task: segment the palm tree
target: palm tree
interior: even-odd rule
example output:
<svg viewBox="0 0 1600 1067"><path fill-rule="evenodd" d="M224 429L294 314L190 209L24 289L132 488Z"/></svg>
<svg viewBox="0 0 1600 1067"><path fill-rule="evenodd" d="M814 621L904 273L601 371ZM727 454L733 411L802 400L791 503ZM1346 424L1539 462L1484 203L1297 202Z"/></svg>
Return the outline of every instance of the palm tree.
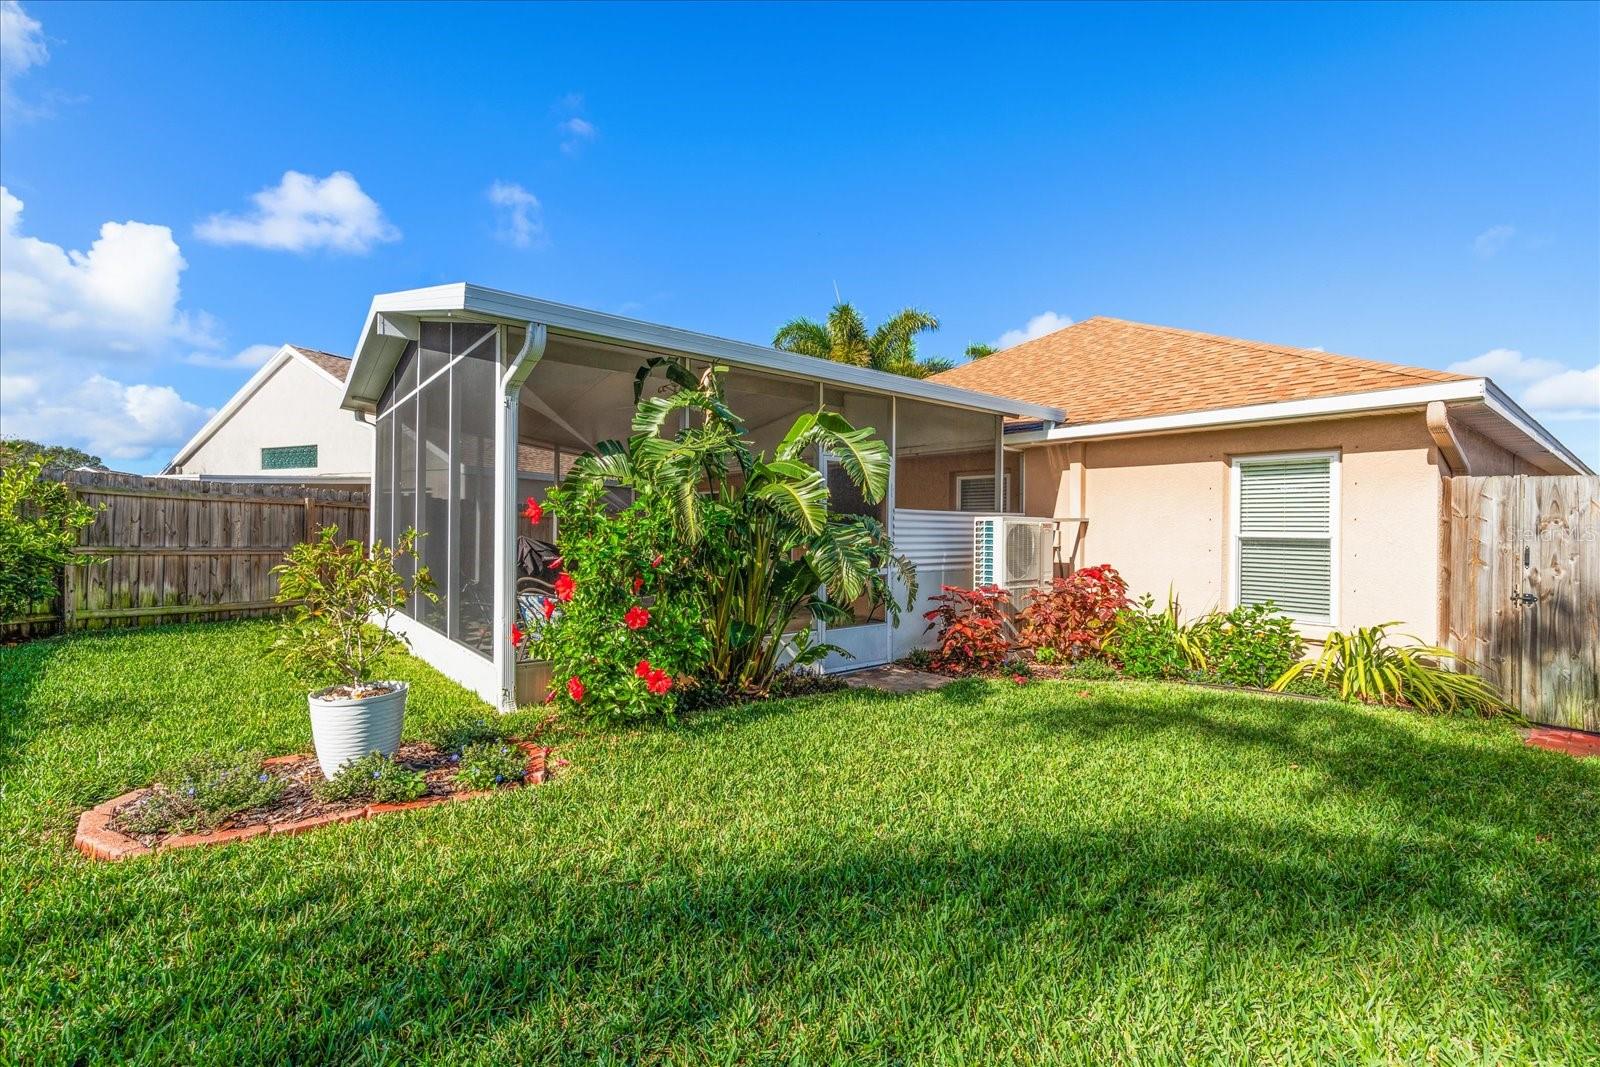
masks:
<svg viewBox="0 0 1600 1067"><path fill-rule="evenodd" d="M916 340L918 334L937 330L940 322L934 315L912 308L905 308L871 331L859 311L851 303L843 302L832 307L825 324L803 317L791 320L776 332L773 345L783 350L920 379L951 368L953 361L941 359L918 360Z"/></svg>
<svg viewBox="0 0 1600 1067"><path fill-rule="evenodd" d="M995 346L980 342L975 342L968 345L963 354L970 360L980 359L993 354L998 350Z"/></svg>
<svg viewBox="0 0 1600 1067"><path fill-rule="evenodd" d="M769 458L747 446L742 421L724 403L717 366L698 378L672 362L653 358L642 367L634 383L637 404L628 441L604 441L575 464L567 479L578 484L624 486L669 508L683 543L689 548L705 599L709 678L745 691L764 692L784 662L804 666L840 649L810 642L808 630L788 634L802 611L825 622L846 622L851 617L845 607L865 593L898 621L900 607L887 573L892 571L912 604L916 587L913 565L895 553L883 526L871 517L833 512L827 485L810 457L825 451L870 504L884 499L891 465L888 445L869 428L857 429L836 412L803 412ZM642 397L646 380L660 366L677 389L672 395ZM700 416L684 425L678 413L687 411Z"/></svg>

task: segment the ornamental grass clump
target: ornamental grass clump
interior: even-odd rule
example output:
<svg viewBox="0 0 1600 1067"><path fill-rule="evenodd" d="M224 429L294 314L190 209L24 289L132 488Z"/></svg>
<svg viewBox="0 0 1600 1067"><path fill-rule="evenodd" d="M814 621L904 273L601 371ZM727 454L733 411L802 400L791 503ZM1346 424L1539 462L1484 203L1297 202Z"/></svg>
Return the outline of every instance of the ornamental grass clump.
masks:
<svg viewBox="0 0 1600 1067"><path fill-rule="evenodd" d="M1275 691L1289 691L1297 680L1308 678L1337 687L1341 699L1410 706L1426 712L1445 714L1465 712L1487 716L1516 713L1515 707L1486 680L1468 672L1473 663L1444 647L1426 645L1411 637L1409 646L1390 644L1387 631L1400 623L1388 622L1374 626L1330 633L1324 640L1322 653L1314 660L1297 662L1288 668L1270 687ZM1450 669L1451 662L1463 669Z"/></svg>

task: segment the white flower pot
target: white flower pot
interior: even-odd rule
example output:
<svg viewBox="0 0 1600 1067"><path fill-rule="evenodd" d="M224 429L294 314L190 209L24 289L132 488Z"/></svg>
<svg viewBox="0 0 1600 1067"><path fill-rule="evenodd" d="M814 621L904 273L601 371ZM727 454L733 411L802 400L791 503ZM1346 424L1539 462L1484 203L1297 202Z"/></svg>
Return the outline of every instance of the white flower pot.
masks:
<svg viewBox="0 0 1600 1067"><path fill-rule="evenodd" d="M388 691L371 696L351 698L325 695L327 690L307 696L316 755L325 777L330 778L345 764L375 752L392 757L400 742L408 683L391 681L371 683L393 687Z"/></svg>

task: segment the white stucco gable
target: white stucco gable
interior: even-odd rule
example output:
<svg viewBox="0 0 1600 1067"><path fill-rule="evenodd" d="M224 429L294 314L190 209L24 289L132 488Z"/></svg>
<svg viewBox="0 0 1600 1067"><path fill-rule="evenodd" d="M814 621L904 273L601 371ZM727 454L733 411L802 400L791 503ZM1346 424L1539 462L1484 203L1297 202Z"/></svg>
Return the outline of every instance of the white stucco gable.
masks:
<svg viewBox="0 0 1600 1067"><path fill-rule="evenodd" d="M347 484L363 488L370 480L373 446L373 427L340 407L344 390L343 372L348 360L284 344L175 456L162 474L174 477L223 480Z"/></svg>

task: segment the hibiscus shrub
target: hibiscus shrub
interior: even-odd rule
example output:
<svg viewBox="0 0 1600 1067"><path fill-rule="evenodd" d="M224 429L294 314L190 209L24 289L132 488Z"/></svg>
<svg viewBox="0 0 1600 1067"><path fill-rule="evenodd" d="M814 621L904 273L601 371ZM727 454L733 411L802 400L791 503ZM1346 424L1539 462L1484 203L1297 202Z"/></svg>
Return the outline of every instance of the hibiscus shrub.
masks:
<svg viewBox="0 0 1600 1067"><path fill-rule="evenodd" d="M518 627L510 638L530 656L553 664L551 700L592 720L672 715L681 683L696 675L706 655L702 608L675 540L669 512L655 497L642 494L621 511L609 506L601 485L570 482L550 490L546 502L556 519L560 571L555 580L556 599L545 604L541 617L530 621L527 634Z"/></svg>
<svg viewBox="0 0 1600 1067"><path fill-rule="evenodd" d="M939 647L933 651L929 664L932 670L956 674L991 673L1005 665L1010 655L1010 645L1005 632L1006 611L1010 604L1008 593L997 585L969 589L941 585L941 594L931 599L937 606L924 614L931 630L937 626Z"/></svg>
<svg viewBox="0 0 1600 1067"><path fill-rule="evenodd" d="M1067 578L1055 577L1048 589L1030 591L1026 605L1018 615L1018 628L1024 645L1059 656L1070 662L1099 654L1120 610L1128 606L1127 583L1109 563L1078 570Z"/></svg>

